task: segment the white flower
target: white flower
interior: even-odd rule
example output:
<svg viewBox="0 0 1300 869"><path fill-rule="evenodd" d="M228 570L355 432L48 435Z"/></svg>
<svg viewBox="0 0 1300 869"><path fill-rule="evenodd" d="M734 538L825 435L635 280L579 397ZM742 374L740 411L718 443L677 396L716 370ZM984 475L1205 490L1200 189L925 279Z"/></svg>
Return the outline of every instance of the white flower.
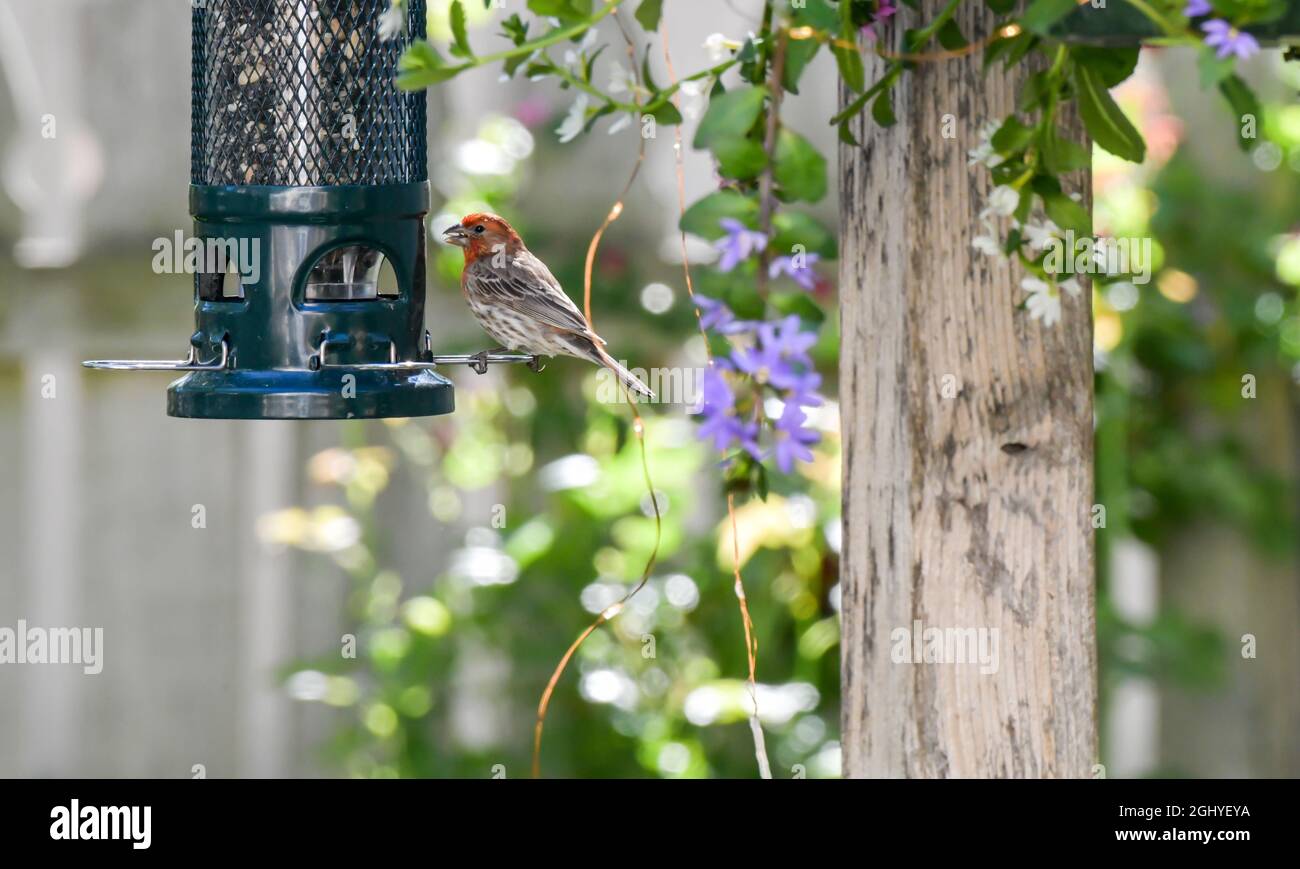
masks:
<svg viewBox="0 0 1300 869"><path fill-rule="evenodd" d="M994 149L990 140L999 127L996 122L988 122L979 130L980 141L977 147L968 151L968 166L979 164L992 168L1002 161L1002 157Z"/></svg>
<svg viewBox="0 0 1300 869"><path fill-rule="evenodd" d="M973 166L977 164L992 168L1002 161L1002 157L993 148L990 143L985 142L972 149L968 150L968 166Z"/></svg>
<svg viewBox="0 0 1300 869"><path fill-rule="evenodd" d="M610 135L614 135L626 128L632 123L632 115L629 113L624 113L614 122L609 127L607 133Z"/></svg>
<svg viewBox="0 0 1300 869"><path fill-rule="evenodd" d="M1003 252L998 240L991 234L982 234L974 237L972 241L972 246L975 250L984 255L998 257L1002 256Z"/></svg>
<svg viewBox="0 0 1300 869"><path fill-rule="evenodd" d="M1002 246L1002 240L994 224L987 219L983 219L982 224L985 231L972 239L972 247L977 251L986 256L1005 258L1006 256Z"/></svg>
<svg viewBox="0 0 1300 869"><path fill-rule="evenodd" d="M1043 224L1039 225L1031 223L1025 223L1021 228L1022 234L1031 248L1036 251L1046 250L1061 234L1060 228L1051 221L1047 219Z"/></svg>
<svg viewBox="0 0 1300 869"><path fill-rule="evenodd" d="M1056 286L1037 278L1025 278L1020 285L1031 294L1025 299L1025 305L1032 319L1040 319L1045 327L1050 327L1060 320L1061 314L1061 301L1059 291Z"/></svg>
<svg viewBox="0 0 1300 869"><path fill-rule="evenodd" d="M588 96L580 93L575 100L561 125L556 129L556 133L561 143L568 143L578 136L582 131L585 125L588 102Z"/></svg>
<svg viewBox="0 0 1300 869"><path fill-rule="evenodd" d="M598 38L596 30L593 28L588 30L576 49L570 49L565 52L564 59L564 65L570 72L578 73L581 69L585 56L595 44Z"/></svg>
<svg viewBox="0 0 1300 869"><path fill-rule="evenodd" d="M378 22L378 36L381 41L389 41L398 37L405 32L406 22L406 17L403 7L403 0L394 0L391 4L381 15Z"/></svg>
<svg viewBox="0 0 1300 869"><path fill-rule="evenodd" d="M741 43L728 39L724 34L715 32L707 37L703 45L708 55L710 65L715 66L731 59L732 51L741 47Z"/></svg>
<svg viewBox="0 0 1300 869"><path fill-rule="evenodd" d="M706 101L706 84L704 80L686 81L681 84L680 91L681 96L680 105L680 111L685 119L694 120L702 115Z"/></svg>
<svg viewBox="0 0 1300 869"><path fill-rule="evenodd" d="M1077 297L1080 293L1082 289L1077 278L1073 277L1059 283L1060 288L1066 290L1073 297Z"/></svg>
<svg viewBox="0 0 1300 869"><path fill-rule="evenodd" d="M610 94L634 93L638 88L638 83L631 71L621 64L615 63L610 66L610 76L607 88Z"/></svg>
<svg viewBox="0 0 1300 869"><path fill-rule="evenodd" d="M990 215L1006 217L1014 213L1019 204L1020 198L1018 191L1008 185L1002 185L995 188L990 195L988 205L980 214L981 219Z"/></svg>

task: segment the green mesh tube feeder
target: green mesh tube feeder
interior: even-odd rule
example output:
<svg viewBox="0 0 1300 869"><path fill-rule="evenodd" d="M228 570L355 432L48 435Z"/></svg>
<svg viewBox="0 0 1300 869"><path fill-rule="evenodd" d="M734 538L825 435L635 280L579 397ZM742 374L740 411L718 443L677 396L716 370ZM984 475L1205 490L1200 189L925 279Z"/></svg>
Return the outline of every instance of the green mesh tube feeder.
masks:
<svg viewBox="0 0 1300 869"><path fill-rule="evenodd" d="M536 361L521 354L434 355L425 326L426 217L428 206L426 101L423 94L403 94L393 84L401 51L409 38L424 38L425 0L407 0L405 35L381 41L378 26L388 0L207 0L193 9L191 212L195 239L209 249L229 251L239 268L238 278L210 267L195 274L195 328L186 360L178 361L105 360L84 363L93 369L186 371L166 392L170 416L217 419L329 419L431 416L454 411L453 385L434 370L438 365L467 364L482 374L488 364ZM379 277L385 262L393 268L397 288L381 289Z"/></svg>

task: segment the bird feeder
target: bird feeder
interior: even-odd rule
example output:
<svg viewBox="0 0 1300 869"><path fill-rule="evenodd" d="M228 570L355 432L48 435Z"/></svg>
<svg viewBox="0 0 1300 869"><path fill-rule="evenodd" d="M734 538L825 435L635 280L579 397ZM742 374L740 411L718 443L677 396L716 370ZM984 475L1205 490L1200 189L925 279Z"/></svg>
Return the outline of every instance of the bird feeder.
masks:
<svg viewBox="0 0 1300 869"><path fill-rule="evenodd" d="M1135 46L1164 35L1158 26L1135 5L1125 2L1113 2L1095 5L1087 0L1082 0L1077 7L1053 28L1053 35L1067 41L1112 47ZM1263 44L1277 44L1295 42L1300 38L1300 2L1291 1L1280 18L1242 28Z"/></svg>
<svg viewBox="0 0 1300 869"><path fill-rule="evenodd" d="M192 21L192 175L189 199L195 234L189 245L203 265L194 274L195 328L186 360L171 362L120 360L86 362L93 369L186 371L167 391L167 413L178 418L319 419L429 416L454 411L453 384L433 370L439 365L466 364L483 374L489 363L537 362L527 355L434 356L425 326L426 215L429 203L426 100L424 93L402 93L393 86L400 54L409 40L425 36L425 0L407 0L398 13L390 13L388 0L205 0L194 5ZM396 287L381 287L380 272L386 262L392 267ZM400 34L387 14L406 17Z"/></svg>

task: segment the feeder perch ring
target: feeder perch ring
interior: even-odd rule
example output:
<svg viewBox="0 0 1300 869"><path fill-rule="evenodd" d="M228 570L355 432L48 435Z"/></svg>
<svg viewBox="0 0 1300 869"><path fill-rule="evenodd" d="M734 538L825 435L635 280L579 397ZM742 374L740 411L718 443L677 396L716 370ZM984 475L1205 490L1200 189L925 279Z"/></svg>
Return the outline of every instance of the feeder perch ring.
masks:
<svg viewBox="0 0 1300 869"><path fill-rule="evenodd" d="M229 341L224 337L221 342L221 352L217 358L209 362L198 362L198 350L191 345L187 359L175 361L159 360L98 360L86 361L81 364L87 368L102 370L145 371L214 371L223 369L228 366L230 355Z"/></svg>
<svg viewBox="0 0 1300 869"><path fill-rule="evenodd" d="M534 371L539 371L543 368L538 357L525 354L495 353L436 355L431 354L429 336L426 331L425 347L429 360L398 361L396 343L389 342L389 362L379 363L332 363L327 361L325 354L328 347L328 335L323 333L310 362L310 370L335 369L365 371L411 371L432 370L441 365L467 365L481 375L486 373L487 365L525 363Z"/></svg>

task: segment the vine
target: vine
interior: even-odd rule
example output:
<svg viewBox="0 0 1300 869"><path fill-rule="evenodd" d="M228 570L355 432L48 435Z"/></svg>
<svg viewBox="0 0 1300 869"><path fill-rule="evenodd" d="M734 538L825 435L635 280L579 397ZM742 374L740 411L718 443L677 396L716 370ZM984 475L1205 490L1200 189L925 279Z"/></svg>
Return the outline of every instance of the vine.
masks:
<svg viewBox="0 0 1300 869"><path fill-rule="evenodd" d="M718 189L687 206L678 163L684 265L687 233L705 239L717 248L718 261L695 282L685 264L686 282L708 350L697 434L719 451L734 538L736 497L766 497L771 473L791 474L820 439L808 413L823 404L815 358L830 284L816 266L837 256L835 235L804 209L826 197L829 161L809 140L782 120L786 95L798 96L802 74L825 47L851 97L831 119L843 143L856 144L852 126L864 111L881 127L895 125L893 90L919 64L938 63L982 52L984 69L1031 64L1013 113L985 124L968 162L991 175L992 187L973 246L984 255L1016 259L1027 273L1018 290L1008 287L1008 300L1048 328L1060 318L1060 292L1078 293L1082 287L1058 259L1060 250L1083 240L1086 256L1106 260L1104 244L1092 238L1091 214L1062 181L1090 164L1091 151L1060 132L1068 107L1078 115L1095 145L1127 161L1142 162L1146 143L1108 92L1132 75L1138 59L1137 43L1192 46L1198 53L1202 81L1219 89L1238 119L1259 119L1260 105L1235 68L1261 49L1255 32L1267 32L1289 12L1284 0L1112 0L1115 10L1087 0L964 0L993 12L988 33L965 34L960 23L963 0L948 0L926 19L917 0L816 0L766 0L756 32L740 40L716 33L707 40L708 65L680 78L673 74L663 24L663 0L526 0L530 17L515 12L499 21L508 48L479 54L469 37L469 6L475 0L452 0L437 30L450 34L441 50L429 41L416 41L404 53L397 85L412 90L436 86L470 70L499 64L504 77L550 78L574 98L555 134L561 143L571 141L609 118L608 132L640 131L636 165L622 194L591 241L586 263L585 306L589 320L592 264L603 232L621 213L623 201L659 125L672 125L679 162L683 145L682 122L699 120L692 145L713 155ZM1142 23L1130 47L1102 48L1069 38L1072 26L1097 24L1095 16L1122 9ZM661 37L669 82L655 81L650 47L639 50L619 12L633 5L636 23ZM627 45L627 62L603 57L599 27L607 18L616 22ZM750 691L755 692L755 653L737 556L735 581L745 623ZM1102 283L1128 279L1125 269L1105 267L1096 277ZM867 52L881 59L875 81L867 82ZM765 762L756 714L752 719L761 768ZM485 13L499 4L482 0Z"/></svg>

